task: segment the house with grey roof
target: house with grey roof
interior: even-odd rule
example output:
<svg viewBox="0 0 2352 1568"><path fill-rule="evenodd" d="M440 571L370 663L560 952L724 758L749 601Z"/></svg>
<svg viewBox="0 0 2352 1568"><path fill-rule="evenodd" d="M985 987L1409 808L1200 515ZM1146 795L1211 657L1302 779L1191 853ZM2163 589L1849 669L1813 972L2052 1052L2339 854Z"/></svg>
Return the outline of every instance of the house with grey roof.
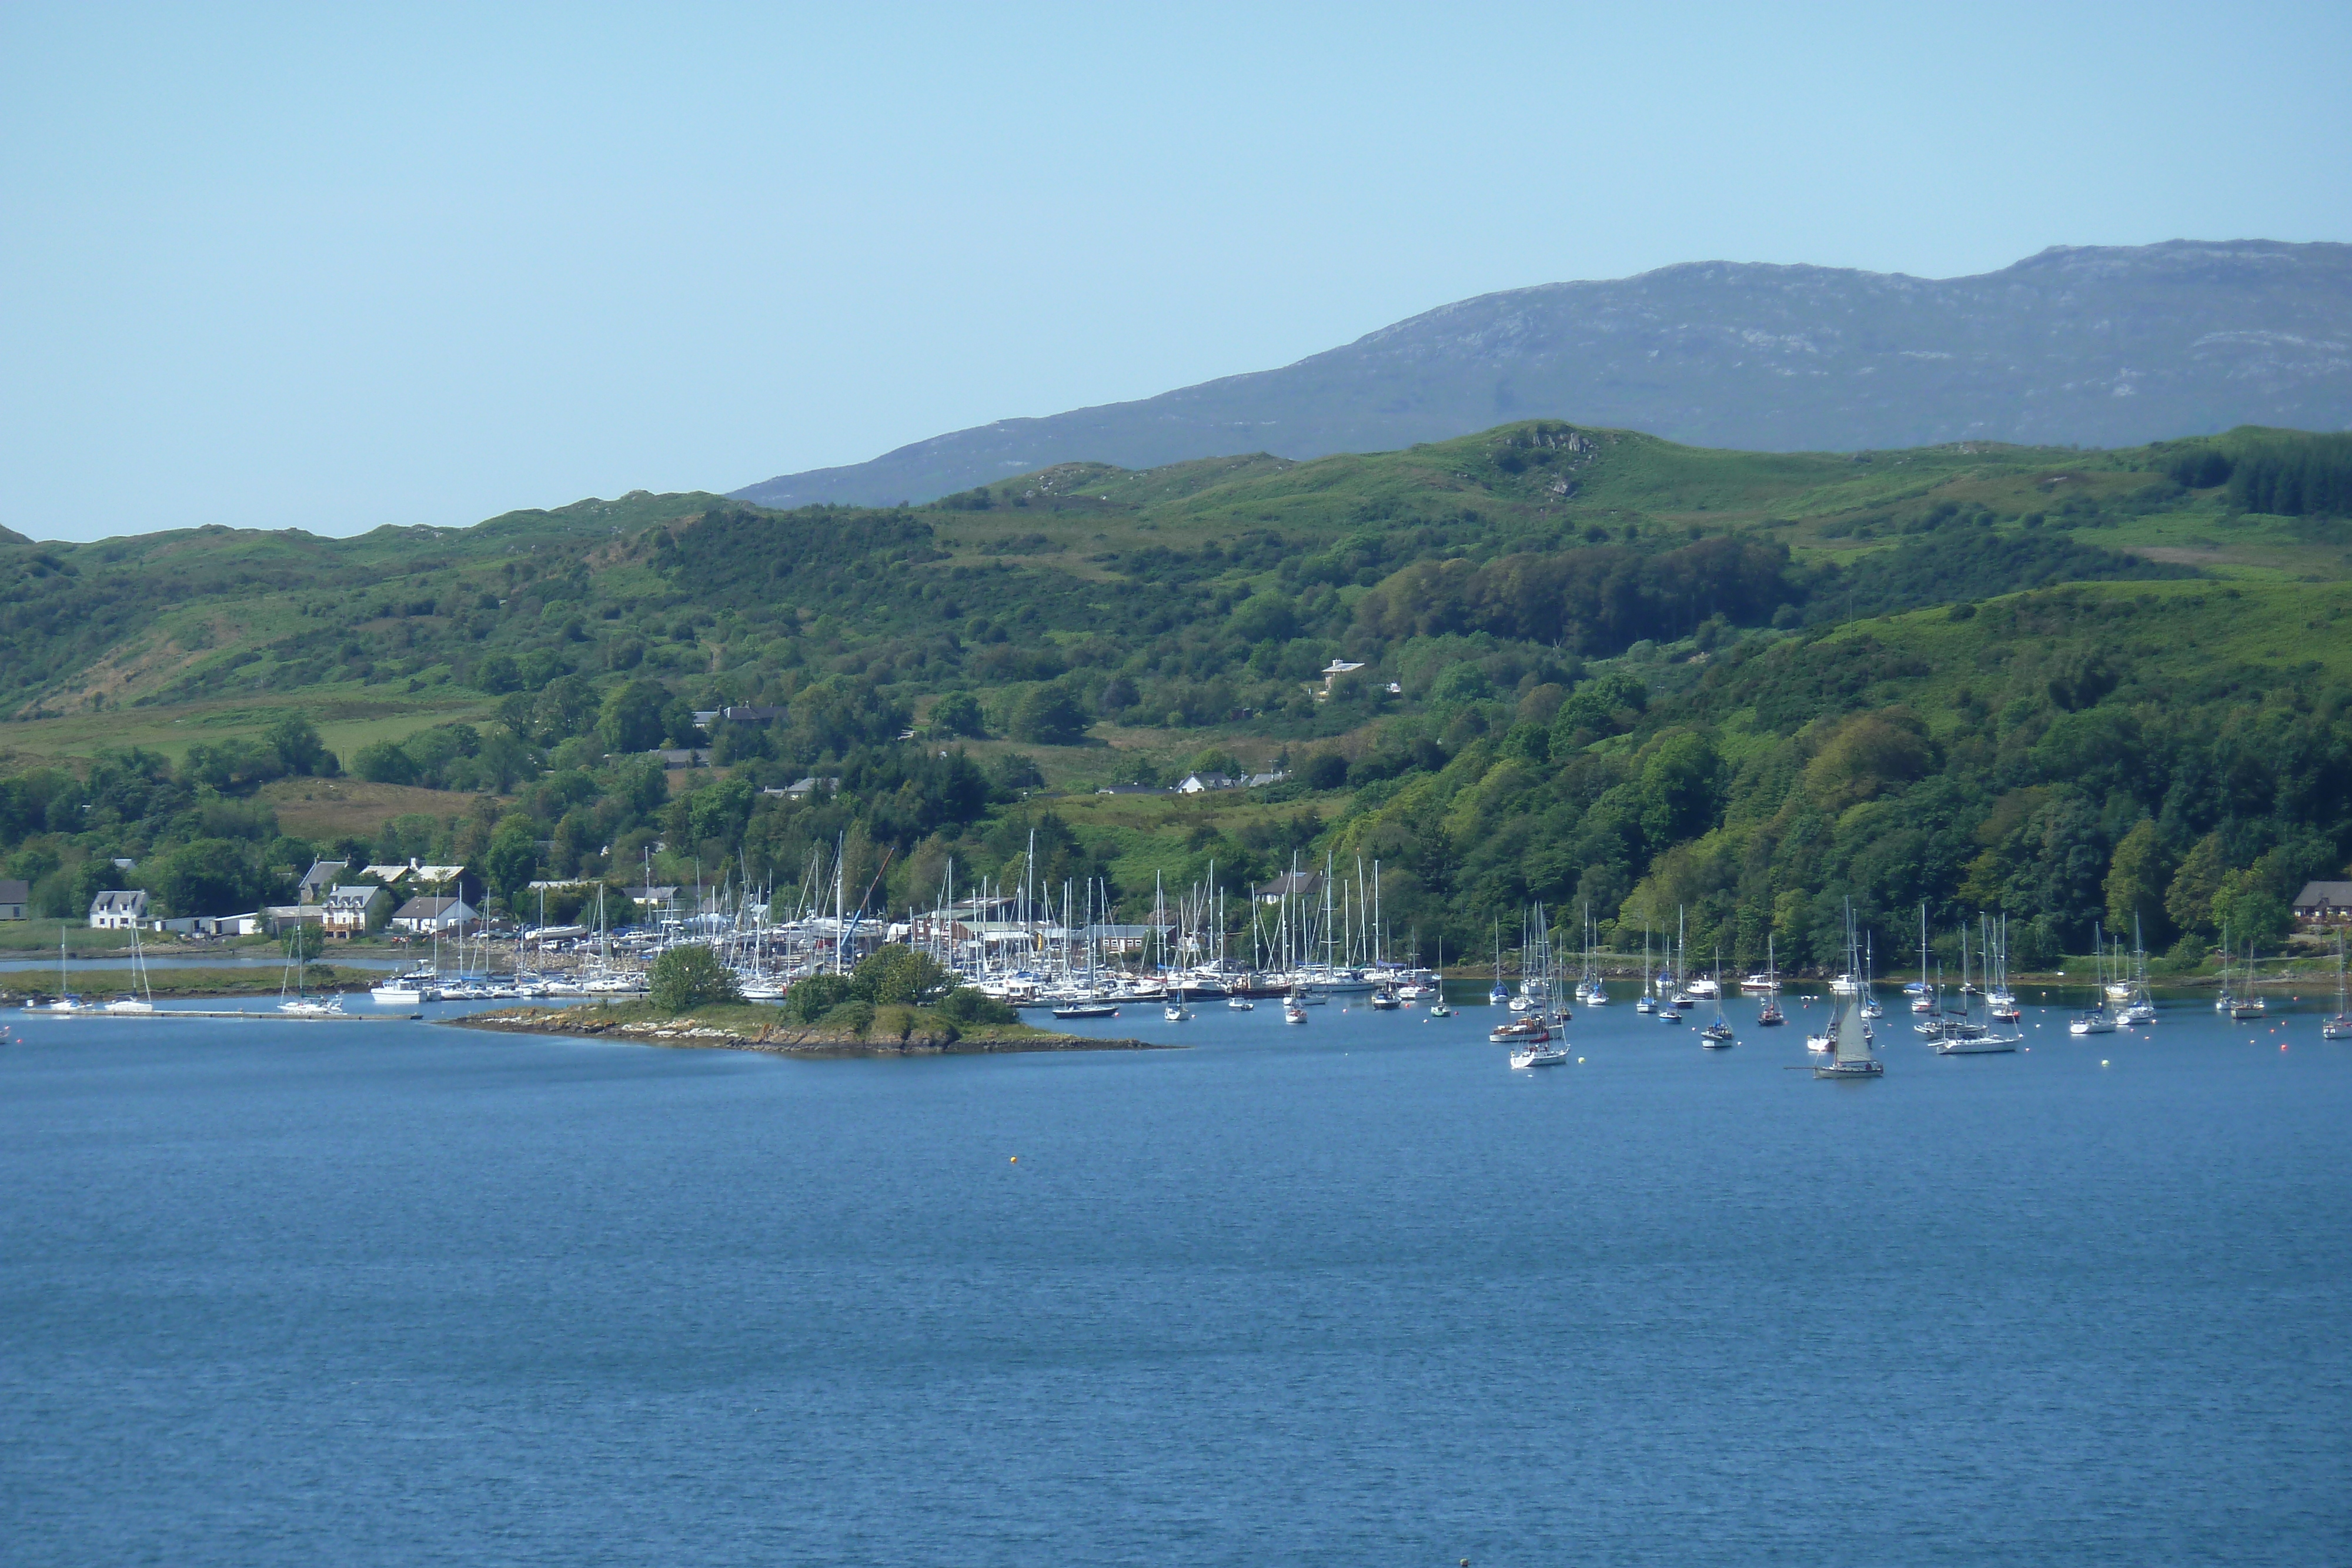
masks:
<svg viewBox="0 0 2352 1568"><path fill-rule="evenodd" d="M136 929L147 917L148 895L143 889L101 891L94 898L89 911L89 925L96 929Z"/></svg>
<svg viewBox="0 0 2352 1568"><path fill-rule="evenodd" d="M321 903L321 925L326 936L342 941L366 934L388 918L394 899L387 888L369 883L339 885L330 891Z"/></svg>
<svg viewBox="0 0 2352 1568"><path fill-rule="evenodd" d="M2294 913L2298 922L2307 926L2320 927L2352 922L2352 881L2312 881L2307 883L2293 903Z"/></svg>
<svg viewBox="0 0 2352 1568"><path fill-rule="evenodd" d="M391 924L394 928L415 934L459 931L478 917L475 910L458 897L421 896L408 900L391 916Z"/></svg>
<svg viewBox="0 0 2352 1568"><path fill-rule="evenodd" d="M347 862L317 860L304 874L298 885L298 903L304 905L320 904L329 891L334 887L348 868Z"/></svg>

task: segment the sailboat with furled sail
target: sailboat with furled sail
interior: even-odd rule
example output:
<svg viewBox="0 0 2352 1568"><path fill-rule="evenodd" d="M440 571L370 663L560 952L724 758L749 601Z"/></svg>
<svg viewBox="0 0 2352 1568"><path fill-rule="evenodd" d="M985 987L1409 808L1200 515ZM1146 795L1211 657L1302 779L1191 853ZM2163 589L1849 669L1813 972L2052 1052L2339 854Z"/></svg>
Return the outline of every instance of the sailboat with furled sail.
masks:
<svg viewBox="0 0 2352 1568"><path fill-rule="evenodd" d="M2352 1040L2352 1013L2347 1013L2344 938L2340 931L2337 939L2337 1008L2335 1015L2323 1022L2322 1034L2324 1040Z"/></svg>

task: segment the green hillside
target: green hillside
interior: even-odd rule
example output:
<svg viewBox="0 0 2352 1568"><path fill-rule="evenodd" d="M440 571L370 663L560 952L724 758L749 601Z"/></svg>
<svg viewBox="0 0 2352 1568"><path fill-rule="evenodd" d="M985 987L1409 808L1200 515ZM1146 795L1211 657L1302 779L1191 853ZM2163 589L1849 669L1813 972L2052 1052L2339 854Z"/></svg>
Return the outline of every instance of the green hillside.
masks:
<svg viewBox="0 0 2352 1568"><path fill-rule="evenodd" d="M1824 930L1822 901L1853 896L1895 943L1915 902L2010 910L2054 950L2125 908L2109 884L2126 845L2160 838L2165 886L2130 903L2166 940L2352 855L2352 663L2341 634L2352 598L2352 438L2257 431L2109 453L1963 444L1847 456L1701 451L1625 432L1534 421L1401 452L1297 463L1255 455L1134 472L1071 464L910 508L765 510L709 495L632 496L505 516L467 529L383 528L348 540L205 528L68 545L2 541L0 846L51 908L68 909L125 852L173 905L261 898L324 842L378 855L457 854L507 884L517 868L619 876L656 841L690 880L693 861L789 883L817 844L846 831L900 903L956 857L960 877L999 873L1043 821L1055 875L1103 875L1131 901L1160 875L1246 880L1301 852L1378 855L1400 918L1457 947L1533 896L1632 923L1686 904L1728 961L1747 961L1773 929L1800 955ZM1093 785L1282 761L1295 778L1271 790L1198 800L1092 795ZM811 771L845 779L837 800L759 795ZM646 752L703 747L717 765L667 773ZM730 705L781 709L760 722L694 721ZM2194 862L2204 880L2173 909L2170 879Z"/></svg>

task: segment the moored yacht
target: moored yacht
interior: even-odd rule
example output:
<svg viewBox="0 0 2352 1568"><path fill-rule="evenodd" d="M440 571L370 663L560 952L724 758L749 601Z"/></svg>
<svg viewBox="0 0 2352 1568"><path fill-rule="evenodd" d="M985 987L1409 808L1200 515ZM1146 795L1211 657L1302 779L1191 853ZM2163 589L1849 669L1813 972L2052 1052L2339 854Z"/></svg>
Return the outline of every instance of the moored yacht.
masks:
<svg viewBox="0 0 2352 1568"><path fill-rule="evenodd" d="M1833 1017L1825 1039L1826 1050L1816 1052L1811 1071L1817 1079L1854 1080L1882 1076L1883 1065L1873 1053L1870 1040L1857 1007L1850 998L1835 1002ZM1854 945L1850 909L1848 916L1848 947L1849 975L1853 972Z"/></svg>

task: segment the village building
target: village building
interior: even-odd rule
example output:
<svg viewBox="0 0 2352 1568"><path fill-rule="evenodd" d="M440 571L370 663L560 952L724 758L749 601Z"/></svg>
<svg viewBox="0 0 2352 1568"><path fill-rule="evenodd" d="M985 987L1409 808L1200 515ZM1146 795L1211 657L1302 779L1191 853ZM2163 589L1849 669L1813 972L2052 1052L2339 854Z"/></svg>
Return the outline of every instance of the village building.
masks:
<svg viewBox="0 0 2352 1568"><path fill-rule="evenodd" d="M321 904L321 925L326 936L336 940L349 940L380 927L389 915L394 902L393 895L383 887L367 883L339 885L329 893Z"/></svg>
<svg viewBox="0 0 2352 1568"><path fill-rule="evenodd" d="M347 862L316 860L298 883L298 903L304 905L320 904L329 892L339 883L349 865Z"/></svg>
<svg viewBox="0 0 2352 1568"><path fill-rule="evenodd" d="M2294 900L2293 910L2298 922L2308 927L2325 927L2352 922L2352 881L2311 881Z"/></svg>
<svg viewBox="0 0 2352 1568"><path fill-rule="evenodd" d="M1324 879L1320 873L1285 873L1256 888L1254 894L1262 904L1272 904L1280 903L1285 897L1313 899L1321 894Z"/></svg>
<svg viewBox="0 0 2352 1568"><path fill-rule="evenodd" d="M29 918L30 887L26 881L19 879L0 879L0 921L22 921Z"/></svg>
<svg viewBox="0 0 2352 1568"><path fill-rule="evenodd" d="M428 895L412 898L399 907L391 917L392 927L414 934L460 931L478 917L477 912L463 900L456 897Z"/></svg>
<svg viewBox="0 0 2352 1568"><path fill-rule="evenodd" d="M95 929L133 930L143 924L147 916L148 896L144 890L102 890L93 899L89 911L89 925Z"/></svg>

